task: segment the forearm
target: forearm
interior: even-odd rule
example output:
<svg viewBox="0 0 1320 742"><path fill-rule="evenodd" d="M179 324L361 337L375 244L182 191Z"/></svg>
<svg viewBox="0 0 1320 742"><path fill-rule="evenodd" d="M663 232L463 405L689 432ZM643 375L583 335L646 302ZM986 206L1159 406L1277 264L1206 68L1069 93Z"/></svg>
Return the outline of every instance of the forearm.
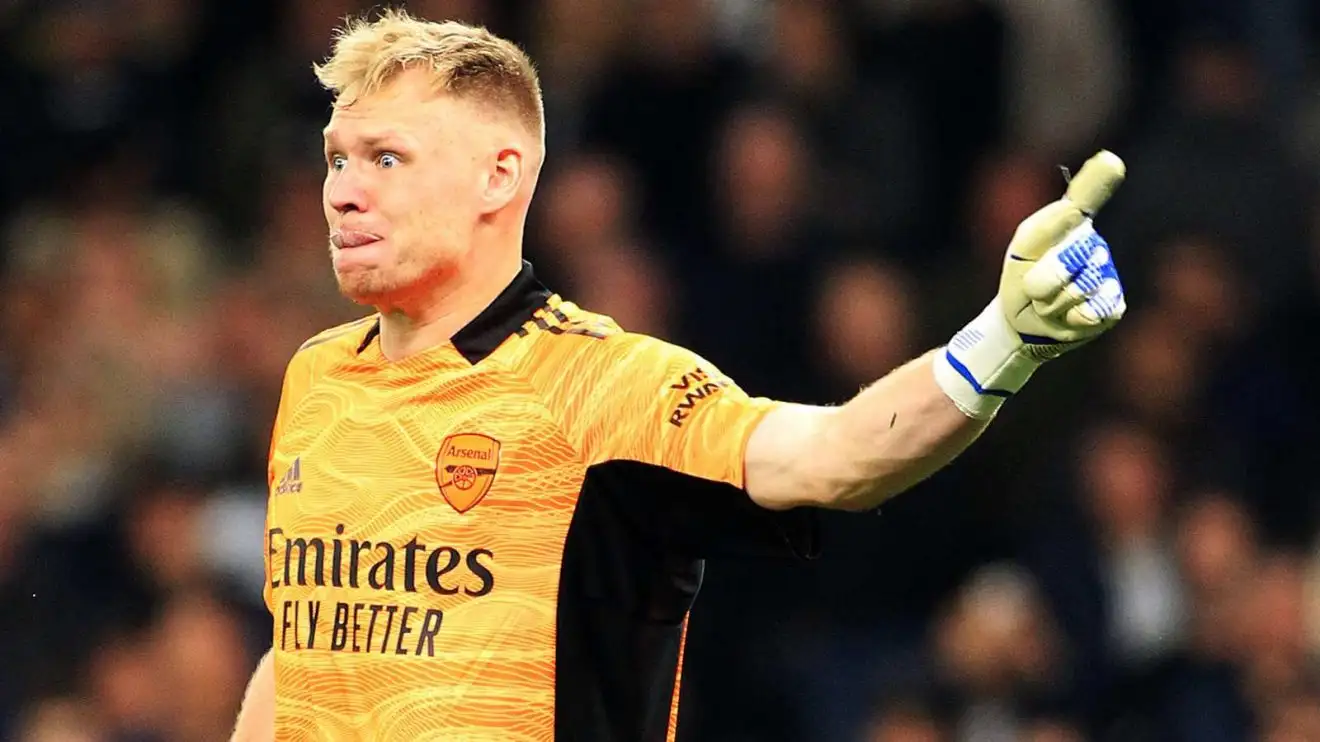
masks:
<svg viewBox="0 0 1320 742"><path fill-rule="evenodd" d="M748 488L754 499L767 507L780 508L807 504L854 511L872 508L929 477L964 451L985 429L989 420L976 420L963 413L936 383L933 367L934 350L889 373L840 407L826 408L792 405L771 413L781 419L762 426L749 445Z"/></svg>
<svg viewBox="0 0 1320 742"><path fill-rule="evenodd" d="M980 436L990 420L976 420L963 413L936 383L932 363L939 351L929 352L886 375L830 415L821 435L826 443L820 465L839 473L826 497L833 506L851 510L872 508L926 479L950 463Z"/></svg>
<svg viewBox="0 0 1320 742"><path fill-rule="evenodd" d="M272 652L268 651L261 659L246 690L231 742L274 742L275 707L275 680Z"/></svg>

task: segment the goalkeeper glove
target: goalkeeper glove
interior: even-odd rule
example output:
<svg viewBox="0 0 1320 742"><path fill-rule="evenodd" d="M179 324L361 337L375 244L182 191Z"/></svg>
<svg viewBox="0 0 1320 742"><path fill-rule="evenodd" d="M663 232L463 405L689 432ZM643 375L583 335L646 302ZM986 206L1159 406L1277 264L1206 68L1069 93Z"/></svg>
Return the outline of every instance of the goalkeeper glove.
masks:
<svg viewBox="0 0 1320 742"><path fill-rule="evenodd" d="M1017 393L1041 364L1094 339L1121 319L1126 309L1123 288L1106 241L1096 232L1091 221L1126 175L1123 160L1104 150L1090 159L1069 183L1065 196L1034 213L1019 225L1007 251L997 296L978 317L956 334L935 360L935 376L938 384L964 413L975 419L991 419L1006 399Z"/></svg>

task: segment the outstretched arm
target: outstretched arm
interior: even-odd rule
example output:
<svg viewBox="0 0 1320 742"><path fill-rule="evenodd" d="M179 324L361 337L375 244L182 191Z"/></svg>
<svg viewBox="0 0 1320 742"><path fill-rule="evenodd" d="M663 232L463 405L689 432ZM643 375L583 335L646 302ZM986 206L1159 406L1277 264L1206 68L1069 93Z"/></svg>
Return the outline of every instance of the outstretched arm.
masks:
<svg viewBox="0 0 1320 742"><path fill-rule="evenodd" d="M768 413L749 440L746 463L746 486L751 498L766 508L779 509L808 504L855 511L870 508L924 480L954 459L980 435L990 421L967 416L944 392L935 381L934 366L940 351L932 351L891 372L843 406L831 408L789 404Z"/></svg>
<svg viewBox="0 0 1320 742"><path fill-rule="evenodd" d="M746 488L753 501L769 509L809 505L852 510L870 509L922 481L952 461L982 433L1005 401L1018 391L1043 363L1092 340L1120 320L1126 309L1122 288L1106 243L1094 230L1091 219L1126 175L1122 160L1104 151L1090 160L1070 183L1065 197L1039 210L1020 225L1008 249L998 294L985 310L948 343L895 370L838 408L785 405L767 414L750 437L744 459Z"/></svg>

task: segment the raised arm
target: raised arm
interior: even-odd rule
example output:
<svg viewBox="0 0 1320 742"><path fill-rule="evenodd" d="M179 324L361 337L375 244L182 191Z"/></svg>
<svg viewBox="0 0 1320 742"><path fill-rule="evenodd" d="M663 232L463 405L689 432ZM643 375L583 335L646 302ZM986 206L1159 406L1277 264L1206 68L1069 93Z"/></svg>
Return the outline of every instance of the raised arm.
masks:
<svg viewBox="0 0 1320 742"><path fill-rule="evenodd" d="M854 510L869 509L917 484L951 462L982 433L1005 400L1017 392L1043 363L1092 340L1122 318L1127 304L1106 242L1093 230L1092 219L1126 174L1120 158L1103 151L1091 159L1071 181L1065 196L1030 216L1019 227L1007 251L998 296L944 347L933 350L885 376L841 407L783 406L766 415L751 435L744 457L746 489L755 502L772 510L807 505Z"/></svg>

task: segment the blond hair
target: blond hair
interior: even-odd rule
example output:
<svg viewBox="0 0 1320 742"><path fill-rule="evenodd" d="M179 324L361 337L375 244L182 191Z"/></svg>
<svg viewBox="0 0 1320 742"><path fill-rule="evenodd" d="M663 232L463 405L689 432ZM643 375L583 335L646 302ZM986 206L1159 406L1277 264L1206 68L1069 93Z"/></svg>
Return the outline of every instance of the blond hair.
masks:
<svg viewBox="0 0 1320 742"><path fill-rule="evenodd" d="M455 21L433 22L417 19L400 9L386 9L376 20L350 19L335 33L332 54L325 63L312 65L319 82L334 94L338 101L353 100L379 89L405 68L418 67L431 71L438 89L456 96L472 98L511 112L534 134L544 140L544 107L538 74L528 55L519 46L480 27Z"/></svg>

